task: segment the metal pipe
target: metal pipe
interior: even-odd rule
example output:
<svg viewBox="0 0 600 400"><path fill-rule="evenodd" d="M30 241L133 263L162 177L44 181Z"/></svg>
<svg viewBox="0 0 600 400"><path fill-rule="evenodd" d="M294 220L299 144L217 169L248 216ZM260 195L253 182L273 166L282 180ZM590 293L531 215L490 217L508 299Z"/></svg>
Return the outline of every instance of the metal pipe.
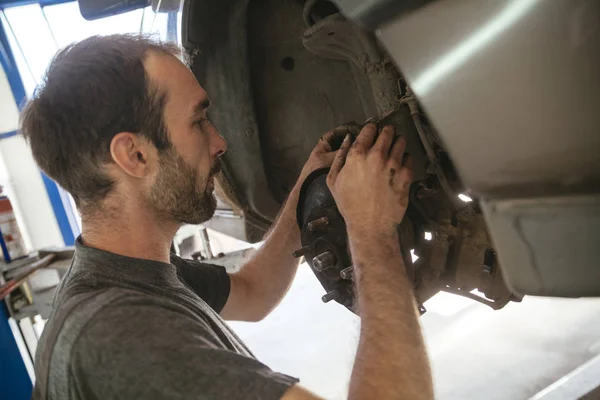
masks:
<svg viewBox="0 0 600 400"><path fill-rule="evenodd" d="M202 245L203 251L205 254L206 259L211 259L215 258L211 247L210 241L206 227L202 226L201 228L200 226L200 234Z"/></svg>
<svg viewBox="0 0 600 400"><path fill-rule="evenodd" d="M24 282L34 273L39 269L43 268L49 265L56 258L56 254L48 254L48 255L30 265L29 269L21 274L10 280L2 286L0 288L0 300L1 300L17 288Z"/></svg>
<svg viewBox="0 0 600 400"><path fill-rule="evenodd" d="M442 188L454 206L458 209L458 202L456 192L455 194L448 182L444 172L439 163L428 136L423 126L416 98L411 88L407 85L406 90L406 96L403 97L401 101L408 105L414 124L427 155Z"/></svg>

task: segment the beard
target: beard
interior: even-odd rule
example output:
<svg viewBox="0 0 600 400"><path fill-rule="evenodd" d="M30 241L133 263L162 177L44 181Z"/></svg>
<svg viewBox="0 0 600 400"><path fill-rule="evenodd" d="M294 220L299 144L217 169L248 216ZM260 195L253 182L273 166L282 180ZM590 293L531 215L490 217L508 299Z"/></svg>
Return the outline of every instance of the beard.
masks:
<svg viewBox="0 0 600 400"><path fill-rule="evenodd" d="M180 224L199 224L205 222L211 218L216 210L217 202L214 195L207 185L210 179L220 172L221 168L218 158L207 176L201 175L192 167L187 164L176 151L171 149L162 154L160 158L161 167L154 184L151 189L148 200L150 205L163 220L176 222Z"/></svg>

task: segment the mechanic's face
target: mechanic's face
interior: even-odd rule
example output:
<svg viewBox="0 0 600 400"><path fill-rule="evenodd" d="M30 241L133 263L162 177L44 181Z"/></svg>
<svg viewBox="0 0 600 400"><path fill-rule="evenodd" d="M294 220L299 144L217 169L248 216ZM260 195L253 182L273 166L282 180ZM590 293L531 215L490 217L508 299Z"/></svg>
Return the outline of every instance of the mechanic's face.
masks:
<svg viewBox="0 0 600 400"><path fill-rule="evenodd" d="M164 118L173 148L160 155L158 173L147 200L155 210L169 220L180 223L199 224L211 218L216 208L216 199L213 194L215 176L220 170L219 157L227 150L227 144L223 138L207 119L207 109L210 104L208 96L189 69L173 56L156 55L148 58L146 62L146 68L150 76L167 94L167 100L164 111Z"/></svg>

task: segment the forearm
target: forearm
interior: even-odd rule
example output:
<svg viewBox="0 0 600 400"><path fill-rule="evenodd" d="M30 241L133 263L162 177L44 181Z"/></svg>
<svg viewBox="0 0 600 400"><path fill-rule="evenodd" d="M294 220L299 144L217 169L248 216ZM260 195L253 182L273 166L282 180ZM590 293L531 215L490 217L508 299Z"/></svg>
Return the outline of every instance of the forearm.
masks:
<svg viewBox="0 0 600 400"><path fill-rule="evenodd" d="M287 292L297 272L298 260L292 256L293 251L300 247L300 231L297 226L296 219L296 208L298 200L299 190L296 186L290 194L280 214L273 225L272 229L267 233L265 241L261 247L236 275L243 281L247 288L249 304L256 309L251 312L260 319L268 314L272 309L276 307Z"/></svg>
<svg viewBox="0 0 600 400"><path fill-rule="evenodd" d="M406 275L398 242L397 236L376 237L365 234L350 232L350 239L361 322L361 335L350 386L349 399L383 398L433 399L433 389L427 356L418 320L418 315L412 292L412 286Z"/></svg>

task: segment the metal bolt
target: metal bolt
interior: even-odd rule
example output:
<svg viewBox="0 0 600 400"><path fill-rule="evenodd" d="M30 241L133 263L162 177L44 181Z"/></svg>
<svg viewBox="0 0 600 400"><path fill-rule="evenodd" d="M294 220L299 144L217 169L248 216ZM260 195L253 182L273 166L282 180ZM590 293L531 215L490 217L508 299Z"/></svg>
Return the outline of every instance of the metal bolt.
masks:
<svg viewBox="0 0 600 400"><path fill-rule="evenodd" d="M308 223L307 225L308 229L312 232L320 227L325 226L329 224L329 221L327 217L322 217Z"/></svg>
<svg viewBox="0 0 600 400"><path fill-rule="evenodd" d="M340 272L340 276L342 279L346 279L349 280L353 278L353 266L351 266L344 269Z"/></svg>
<svg viewBox="0 0 600 400"><path fill-rule="evenodd" d="M331 291L322 296L322 298L321 298L324 303L328 303L329 301L334 300L338 295L338 291L336 290L332 290L334 291Z"/></svg>
<svg viewBox="0 0 600 400"><path fill-rule="evenodd" d="M295 258L299 258L306 255L310 249L310 246L306 245L308 246L303 246L303 247L293 252L292 255Z"/></svg>
<svg viewBox="0 0 600 400"><path fill-rule="evenodd" d="M320 272L335 265L337 261L335 255L330 251L326 251L318 255L313 258L312 263L315 270Z"/></svg>

